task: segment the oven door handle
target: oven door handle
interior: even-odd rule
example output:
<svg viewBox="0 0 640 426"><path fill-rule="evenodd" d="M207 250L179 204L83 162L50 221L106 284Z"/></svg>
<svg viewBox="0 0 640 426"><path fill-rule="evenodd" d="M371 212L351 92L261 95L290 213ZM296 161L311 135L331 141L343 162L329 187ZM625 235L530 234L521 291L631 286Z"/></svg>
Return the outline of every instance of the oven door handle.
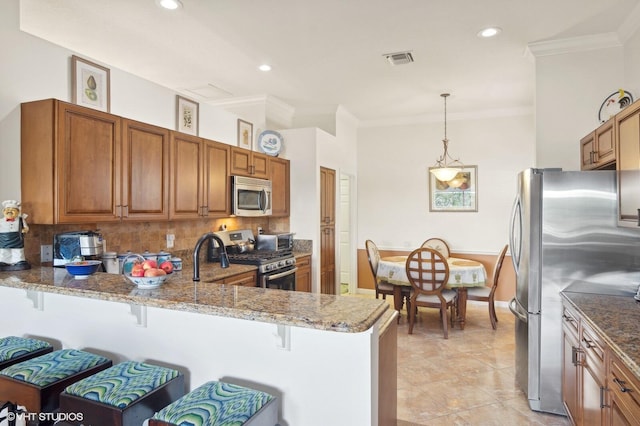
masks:
<svg viewBox="0 0 640 426"><path fill-rule="evenodd" d="M284 272L272 275L265 275L264 277L266 281L269 281L281 278L292 274L296 272L299 269L296 267Z"/></svg>

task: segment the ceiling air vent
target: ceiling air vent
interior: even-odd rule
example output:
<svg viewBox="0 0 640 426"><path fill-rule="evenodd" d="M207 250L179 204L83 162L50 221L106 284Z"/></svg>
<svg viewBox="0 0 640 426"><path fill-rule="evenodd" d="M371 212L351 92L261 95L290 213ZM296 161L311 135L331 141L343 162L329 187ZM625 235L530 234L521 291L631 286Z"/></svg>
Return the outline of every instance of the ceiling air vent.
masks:
<svg viewBox="0 0 640 426"><path fill-rule="evenodd" d="M399 52L386 54L383 55L391 65L398 65L407 64L415 61L414 60L411 51L407 51L403 52Z"/></svg>

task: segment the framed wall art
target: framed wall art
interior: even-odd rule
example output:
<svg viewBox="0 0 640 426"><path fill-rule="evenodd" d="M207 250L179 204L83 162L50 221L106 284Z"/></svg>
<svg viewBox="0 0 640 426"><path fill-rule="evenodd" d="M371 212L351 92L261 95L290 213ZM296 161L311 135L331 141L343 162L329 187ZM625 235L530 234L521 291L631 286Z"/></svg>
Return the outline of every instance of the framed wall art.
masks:
<svg viewBox="0 0 640 426"><path fill-rule="evenodd" d="M478 212L478 189L477 166L464 166L456 176L455 178L449 181L440 181L430 172L428 173L430 194L429 203L429 210L433 212Z"/></svg>
<svg viewBox="0 0 640 426"><path fill-rule="evenodd" d="M198 135L199 117L199 107L198 103L176 94L176 107L177 114L176 123L177 131L196 136Z"/></svg>
<svg viewBox="0 0 640 426"><path fill-rule="evenodd" d="M74 55L71 56L72 93L72 103L106 112L110 112L110 70L104 67Z"/></svg>
<svg viewBox="0 0 640 426"><path fill-rule="evenodd" d="M253 124L241 119L238 119L237 124L237 131L238 145L239 147L251 150L253 145Z"/></svg>

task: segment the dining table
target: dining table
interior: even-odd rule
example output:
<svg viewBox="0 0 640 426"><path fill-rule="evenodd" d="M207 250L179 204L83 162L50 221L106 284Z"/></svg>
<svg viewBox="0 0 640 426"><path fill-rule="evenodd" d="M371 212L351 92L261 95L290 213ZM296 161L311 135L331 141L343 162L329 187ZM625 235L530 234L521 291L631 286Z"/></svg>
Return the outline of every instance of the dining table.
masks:
<svg viewBox="0 0 640 426"><path fill-rule="evenodd" d="M449 276L446 288L456 290L457 294L455 322L459 324L461 329L464 329L466 318L467 288L472 287L481 287L486 285L487 275L486 270L483 264L474 260L452 257L448 257L447 262L449 269ZM376 277L377 282L385 282L393 285L394 293L394 308L400 313L403 301L402 294L402 287L412 286L406 274L406 263L408 256L404 255L398 256L390 256L381 258L379 262Z"/></svg>

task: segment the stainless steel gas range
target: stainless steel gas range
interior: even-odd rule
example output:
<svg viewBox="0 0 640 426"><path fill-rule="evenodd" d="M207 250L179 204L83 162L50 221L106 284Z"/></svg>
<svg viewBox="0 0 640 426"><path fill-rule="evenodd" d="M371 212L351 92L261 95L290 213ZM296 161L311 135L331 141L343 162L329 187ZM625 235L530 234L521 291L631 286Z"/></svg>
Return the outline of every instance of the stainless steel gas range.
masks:
<svg viewBox="0 0 640 426"><path fill-rule="evenodd" d="M224 243L230 263L254 265L258 267L258 277L256 285L259 287L286 290L296 290L295 274L297 270L295 258L291 249L286 250L258 250L254 248L255 239L251 230L235 230L214 232ZM207 259L210 263L219 261L218 246L210 240L207 249Z"/></svg>

